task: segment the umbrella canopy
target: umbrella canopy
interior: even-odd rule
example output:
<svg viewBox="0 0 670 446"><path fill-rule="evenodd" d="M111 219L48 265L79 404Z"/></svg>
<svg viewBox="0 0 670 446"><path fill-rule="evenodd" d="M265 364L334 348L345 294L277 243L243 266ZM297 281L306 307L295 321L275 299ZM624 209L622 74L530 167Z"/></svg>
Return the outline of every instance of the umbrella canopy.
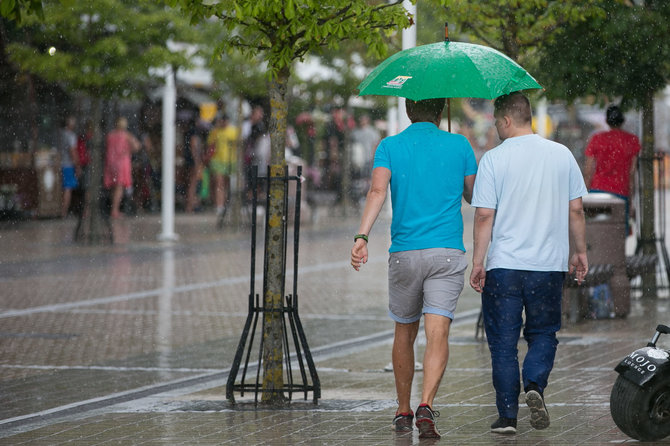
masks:
<svg viewBox="0 0 670 446"><path fill-rule="evenodd" d="M506 55L492 48L480 45L458 42L445 41L411 48L398 52L385 60L370 73L358 87L360 96L367 95L382 95L408 98L415 101L433 98L455 98L466 97L492 99L514 91L542 88L530 74L518 64Z"/></svg>

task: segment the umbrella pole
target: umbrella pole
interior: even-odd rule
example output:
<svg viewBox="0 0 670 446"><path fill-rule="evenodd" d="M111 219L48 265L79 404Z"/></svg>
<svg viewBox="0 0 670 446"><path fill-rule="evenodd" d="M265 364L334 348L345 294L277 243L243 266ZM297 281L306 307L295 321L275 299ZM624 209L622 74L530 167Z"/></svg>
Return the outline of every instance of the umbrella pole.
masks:
<svg viewBox="0 0 670 446"><path fill-rule="evenodd" d="M451 123L450 102L450 98L447 98L447 109L448 127L448 131L451 132Z"/></svg>
<svg viewBox="0 0 670 446"><path fill-rule="evenodd" d="M447 98L447 109L448 127L448 131L451 132L451 128L450 103L450 98ZM445 22L445 35L444 39L446 43L450 41L449 37L448 28L448 22Z"/></svg>

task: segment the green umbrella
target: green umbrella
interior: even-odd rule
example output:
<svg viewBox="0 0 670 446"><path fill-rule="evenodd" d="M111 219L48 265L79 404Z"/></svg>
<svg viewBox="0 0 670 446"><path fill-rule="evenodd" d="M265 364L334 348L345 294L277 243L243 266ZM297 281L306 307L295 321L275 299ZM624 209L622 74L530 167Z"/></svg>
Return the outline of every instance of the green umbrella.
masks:
<svg viewBox="0 0 670 446"><path fill-rule="evenodd" d="M452 41L447 41L410 48L399 52L386 59L369 74L358 87L360 96L367 95L382 95L402 97L414 100L467 97L492 99L514 91L542 88L530 74L518 64L506 55L492 48L480 45Z"/></svg>

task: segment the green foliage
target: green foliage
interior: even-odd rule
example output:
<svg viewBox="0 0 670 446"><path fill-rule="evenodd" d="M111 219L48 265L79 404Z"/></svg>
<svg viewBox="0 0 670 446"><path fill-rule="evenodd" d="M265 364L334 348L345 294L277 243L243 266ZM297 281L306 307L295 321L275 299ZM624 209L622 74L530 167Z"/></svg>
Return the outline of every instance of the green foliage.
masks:
<svg viewBox="0 0 670 446"><path fill-rule="evenodd" d="M21 23L25 16L35 15L40 18L44 17L42 6L42 0L2 0L0 3L0 16L14 22Z"/></svg>
<svg viewBox="0 0 670 446"><path fill-rule="evenodd" d="M546 77L547 92L549 97L558 97L572 100L589 95L622 98L623 106L640 105L649 94L663 89L670 79L670 45L667 38L670 27L670 11L669 2L648 2L647 6L631 6L608 3L606 16L590 22L578 24L570 28L545 49L541 62L551 68Z"/></svg>
<svg viewBox="0 0 670 446"><path fill-rule="evenodd" d="M519 62L533 74L545 88L547 96L553 99L575 99L588 95L604 95L622 97L631 104L643 98L647 93L664 87L668 79L668 41L666 37L670 28L670 2L663 0L630 1L626 0L432 0L443 7L444 18L461 38L483 43L502 51Z"/></svg>
<svg viewBox="0 0 670 446"><path fill-rule="evenodd" d="M602 4L620 0L431 0L443 7L445 19L453 29L458 31L460 35L475 42L480 42L497 49L523 64L532 56L539 46L554 39L563 28L571 24L584 22L603 15Z"/></svg>
<svg viewBox="0 0 670 446"><path fill-rule="evenodd" d="M205 20L192 28L197 30L203 44L199 46L198 54L211 72L218 90L222 93L232 93L249 98L265 95L267 91L267 63L258 56L250 56L235 52L227 54L215 50L219 42L229 39L230 31L221 26L216 20Z"/></svg>
<svg viewBox="0 0 670 446"><path fill-rule="evenodd" d="M51 82L56 82L69 90L110 97L140 88L151 80L150 69L173 65L186 65L188 60L185 54L171 51L165 46L167 41L183 41L194 37L194 31L186 21L169 9L149 0L94 0L83 2L62 3L54 0L45 0L43 4L43 19L34 15L25 17L22 22L23 38L11 41L7 45L8 59L21 70L29 72Z"/></svg>
<svg viewBox="0 0 670 446"><path fill-rule="evenodd" d="M248 57L260 56L268 65L268 74L276 78L283 69L290 68L294 60L302 60L305 55L323 48L337 50L343 40L354 40L363 42L369 55L380 57L386 53L385 35L410 25L410 19L399 0L394 2L355 0L332 0L325 2L314 0L237 0L223 1L199 0L165 0L170 6L179 6L190 15L192 23L200 23L211 18L217 18L229 34L217 45L217 54L238 50Z"/></svg>

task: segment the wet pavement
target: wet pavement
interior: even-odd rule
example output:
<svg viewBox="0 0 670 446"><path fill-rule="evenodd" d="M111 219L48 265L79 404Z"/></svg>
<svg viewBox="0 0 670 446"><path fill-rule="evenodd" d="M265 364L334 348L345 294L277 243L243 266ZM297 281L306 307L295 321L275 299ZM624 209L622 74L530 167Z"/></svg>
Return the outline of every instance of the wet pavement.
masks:
<svg viewBox="0 0 670 446"><path fill-rule="evenodd" d="M397 435L389 428L396 406L392 372L388 372L393 326L387 315L386 274L388 222L382 215L370 237L370 260L358 274L351 269L348 261L351 238L358 228L358 214L346 217L327 209L301 228L298 285L301 317L321 382L321 400L313 405L312 394L292 394L292 404L279 410L253 405L253 396L236 394L236 406L225 400L225 385L246 317L250 278L250 230L229 224L216 231L214 214L177 215L175 231L180 239L173 243L159 242L160 216L127 217L114 223L119 243L107 246L82 246L71 242L76 219L0 222L0 445L218 445L223 444L392 445L437 444L410 434ZM467 286L460 300L450 339L450 360L434 406L441 414L437 424L444 437L438 444L487 445L601 445L631 442L614 424L609 413L609 393L616 377L613 368L626 354L646 344L658 323L667 323L668 299L634 300L628 318L563 324L555 367L545 394L552 425L542 432L530 428L528 408L521 404L517 436L502 436L488 431L496 417L487 344L474 338L480 298ZM466 247L471 248L472 209L465 209ZM421 372L417 370L412 401L419 403ZM420 336L417 351L421 356L424 342ZM255 289L262 287L258 274ZM262 271L259 254L257 271Z"/></svg>

